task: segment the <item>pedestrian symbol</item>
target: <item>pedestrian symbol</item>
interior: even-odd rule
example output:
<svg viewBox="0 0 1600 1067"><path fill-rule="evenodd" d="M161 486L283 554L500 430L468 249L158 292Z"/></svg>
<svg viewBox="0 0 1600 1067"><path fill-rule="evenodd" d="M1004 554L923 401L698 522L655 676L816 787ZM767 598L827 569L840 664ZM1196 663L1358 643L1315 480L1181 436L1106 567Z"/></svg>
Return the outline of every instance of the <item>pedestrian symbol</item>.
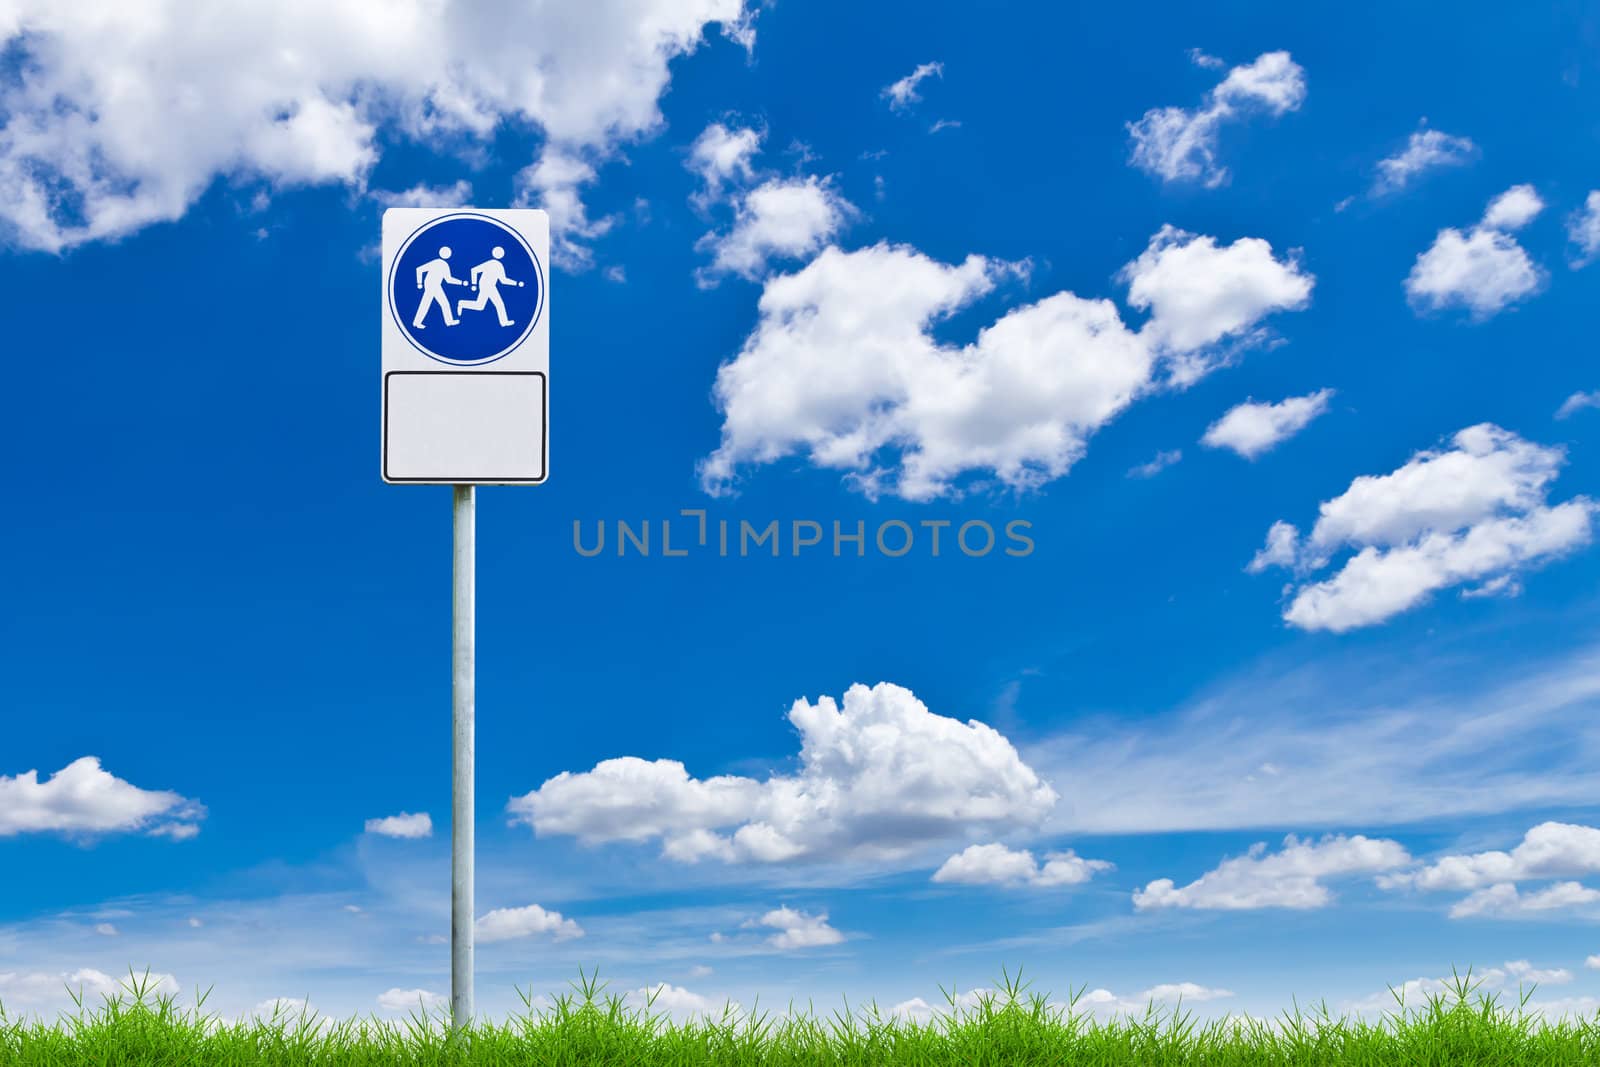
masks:
<svg viewBox="0 0 1600 1067"><path fill-rule="evenodd" d="M534 328L542 310L544 290L542 266L523 237L505 223L482 214L459 212L435 219L409 236L393 260L386 288L391 314L412 345L433 359L456 365L488 363L516 349ZM464 278L455 275L452 263L475 263Z"/></svg>

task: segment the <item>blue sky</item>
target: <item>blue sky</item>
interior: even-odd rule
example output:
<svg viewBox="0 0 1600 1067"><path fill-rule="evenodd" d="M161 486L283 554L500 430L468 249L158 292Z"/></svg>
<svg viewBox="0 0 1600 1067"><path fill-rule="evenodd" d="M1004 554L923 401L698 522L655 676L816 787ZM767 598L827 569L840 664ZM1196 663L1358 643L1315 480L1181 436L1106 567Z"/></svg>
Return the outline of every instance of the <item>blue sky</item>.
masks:
<svg viewBox="0 0 1600 1067"><path fill-rule="evenodd" d="M499 913L479 951L479 1005L500 1012L597 964L618 991L670 984L673 1007L872 998L908 1011L1022 965L1042 989L1088 988L1103 1011L1179 989L1202 1011L1278 1012L1292 995L1361 1011L1387 986L1474 966L1501 989L1534 980L1552 1011L1599 1007L1600 861L1593 713L1600 701L1600 559L1590 545L1600 482L1600 387L1584 337L1600 278L1600 135L1594 15L1573 4L1508 20L1485 8L1062 10L1050 5L922 6L615 0L559 22L512 4L411 22L412 5L288 4L273 18L152 0L118 5L25 3L0 24L0 270L9 367L0 437L14 461L7 520L0 801L0 892L0 1003L38 1012L146 966L231 1013L305 996L324 1012L389 1014L448 985L449 491L384 485L378 474L379 216L389 204L541 206L551 211L551 479L539 488L484 489L479 503L479 914ZM785 531L781 557L615 555L617 520L691 537L687 509ZM1002 535L995 552L932 554L924 522L987 523ZM864 555L789 548L794 520L868 530ZM918 537L899 559L875 550L872 531L898 519ZM613 540L592 559L573 546L604 522ZM1004 555L1009 522L1027 522L1028 555Z"/></svg>

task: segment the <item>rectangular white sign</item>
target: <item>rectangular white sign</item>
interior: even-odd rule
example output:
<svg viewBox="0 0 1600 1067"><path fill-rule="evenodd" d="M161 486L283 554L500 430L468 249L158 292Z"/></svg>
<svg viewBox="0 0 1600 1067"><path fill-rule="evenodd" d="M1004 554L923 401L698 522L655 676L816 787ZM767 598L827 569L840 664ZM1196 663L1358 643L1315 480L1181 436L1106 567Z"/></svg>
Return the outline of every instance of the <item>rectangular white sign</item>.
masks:
<svg viewBox="0 0 1600 1067"><path fill-rule="evenodd" d="M389 483L438 484L538 484L548 475L549 345L548 215L542 210L426 209L396 208L385 211L382 226L382 477Z"/></svg>

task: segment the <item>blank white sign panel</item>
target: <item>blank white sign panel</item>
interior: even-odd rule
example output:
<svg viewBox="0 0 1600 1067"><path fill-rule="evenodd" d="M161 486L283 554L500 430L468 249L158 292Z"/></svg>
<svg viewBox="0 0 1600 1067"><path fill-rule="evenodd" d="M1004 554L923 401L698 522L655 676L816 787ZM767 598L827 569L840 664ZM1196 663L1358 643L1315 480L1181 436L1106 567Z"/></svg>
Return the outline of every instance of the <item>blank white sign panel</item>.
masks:
<svg viewBox="0 0 1600 1067"><path fill-rule="evenodd" d="M384 476L388 481L456 482L537 482L545 478L545 375L537 372L418 372L392 372L385 375Z"/></svg>

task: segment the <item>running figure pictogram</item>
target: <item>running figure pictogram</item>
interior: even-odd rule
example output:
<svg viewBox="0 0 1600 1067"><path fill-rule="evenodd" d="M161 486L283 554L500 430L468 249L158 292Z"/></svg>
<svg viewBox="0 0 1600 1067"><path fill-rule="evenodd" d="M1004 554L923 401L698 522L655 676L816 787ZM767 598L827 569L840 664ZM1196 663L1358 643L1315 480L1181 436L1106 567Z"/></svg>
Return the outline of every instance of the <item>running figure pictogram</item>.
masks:
<svg viewBox="0 0 1600 1067"><path fill-rule="evenodd" d="M451 275L448 260L453 252L448 246L440 248L438 257L416 268L417 287L425 291L412 323L415 329L425 329L424 318L433 303L437 303L443 312L445 324L449 326L457 325L458 321L451 311L449 301L443 290L444 284L463 285L468 283Z"/></svg>
<svg viewBox="0 0 1600 1067"><path fill-rule="evenodd" d="M502 262L505 254L504 247L497 246L492 249L492 259L474 266L471 271L471 286L479 293L474 300L460 299L457 308L458 314L466 310L484 310L487 304L492 304L497 312L501 327L514 325L514 321L508 317L504 301L498 290L500 283L522 287L525 282L507 278Z"/></svg>

